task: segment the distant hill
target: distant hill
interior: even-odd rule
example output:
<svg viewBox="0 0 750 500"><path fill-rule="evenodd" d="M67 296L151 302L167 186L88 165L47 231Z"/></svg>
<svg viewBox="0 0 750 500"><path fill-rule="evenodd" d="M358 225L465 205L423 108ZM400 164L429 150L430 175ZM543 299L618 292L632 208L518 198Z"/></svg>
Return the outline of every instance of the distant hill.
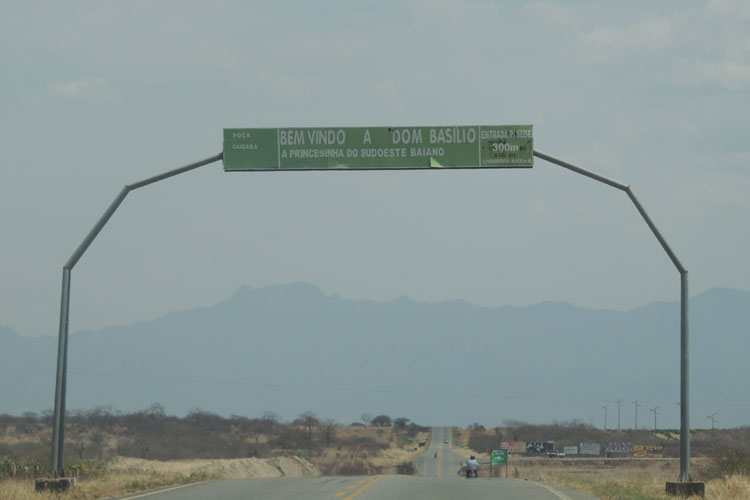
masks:
<svg viewBox="0 0 750 500"><path fill-rule="evenodd" d="M650 408L658 407L659 427L679 426L679 304L655 303L628 312L588 309L565 303L546 302L523 307L483 308L460 300L436 303L417 302L405 296L390 302L342 299L305 282L259 288L241 287L229 299L214 306L170 313L152 321L70 334L68 409L110 405L126 411L143 408L158 400L172 413L182 414L195 407L218 413L257 416L270 409L289 419L307 410L348 423L365 412L404 416L425 424L466 424L477 421L493 426L505 419L519 419L537 423L580 419L601 427L605 403L609 404L608 425L616 427L616 400L622 398L621 427L633 427L635 399L642 398L638 426L654 426ZM746 358L750 345L750 292L715 288L690 299L692 427L704 427L706 415L719 411L721 426L750 425L746 382L750 377ZM7 382L0 385L0 412L38 411L52 406L57 339L26 337L0 325L0 380Z"/></svg>

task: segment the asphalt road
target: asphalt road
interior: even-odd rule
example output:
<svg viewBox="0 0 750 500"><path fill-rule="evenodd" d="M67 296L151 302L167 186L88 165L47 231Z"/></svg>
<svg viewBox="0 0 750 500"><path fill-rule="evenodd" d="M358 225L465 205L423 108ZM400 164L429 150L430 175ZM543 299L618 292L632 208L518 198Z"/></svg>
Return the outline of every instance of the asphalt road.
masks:
<svg viewBox="0 0 750 500"><path fill-rule="evenodd" d="M248 499L277 500L303 499L308 500L447 500L458 499L481 500L489 499L518 500L595 500L591 496L566 488L545 485L530 481L510 479L467 479L456 474L463 460L450 449L451 434L450 428L433 428L433 436L430 447L417 459L417 474L413 476L394 475L390 476L289 478L224 480L177 487L149 493L132 495L124 498L132 500L139 498L146 500L244 500Z"/></svg>
<svg viewBox="0 0 750 500"><path fill-rule="evenodd" d="M450 427L437 427L432 429L432 437L430 445L426 452L419 456L416 463L418 476L434 478L453 478L457 477L457 472L462 463L462 458L455 454L451 448L451 441L452 439Z"/></svg>

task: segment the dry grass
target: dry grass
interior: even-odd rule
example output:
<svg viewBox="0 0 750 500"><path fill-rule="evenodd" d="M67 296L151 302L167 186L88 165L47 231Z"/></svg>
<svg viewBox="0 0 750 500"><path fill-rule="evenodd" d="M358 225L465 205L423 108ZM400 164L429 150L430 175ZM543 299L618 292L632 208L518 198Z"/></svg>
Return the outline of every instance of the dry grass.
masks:
<svg viewBox="0 0 750 500"><path fill-rule="evenodd" d="M706 498L709 500L725 500L746 499L750 498L750 479L746 476L731 476L720 480L710 481L707 485L707 494Z"/></svg>
<svg viewBox="0 0 750 500"><path fill-rule="evenodd" d="M78 486L64 493L37 493L34 489L34 482L25 480L21 481L8 480L0 482L0 499L5 500L91 500L116 496L173 485L186 484L210 480L218 478L205 475L191 475L148 473L120 472L111 472L101 477L86 479L79 482Z"/></svg>
<svg viewBox="0 0 750 500"><path fill-rule="evenodd" d="M584 491L602 500L674 500L675 497L668 496L665 491L666 482L675 481L679 473L679 461L675 459L637 459L616 461L608 460L533 459L528 460L511 458L511 471L517 469L520 477L566 486ZM750 500L750 479L746 476L733 476L706 481L706 500ZM698 476L712 465L709 459L693 459L691 470Z"/></svg>
<svg viewBox="0 0 750 500"><path fill-rule="evenodd" d="M399 446L393 443L387 449L383 450L379 456L372 459L373 465L383 467L394 466L402 463L413 462L422 453L428 448L431 436L430 432L418 433L414 442L410 442L407 446ZM416 446L418 442L425 442L425 447L420 447Z"/></svg>
<svg viewBox="0 0 750 500"><path fill-rule="evenodd" d="M112 472L151 474L158 474L168 476L193 476L229 479L258 477L267 478L284 476L289 477L314 476L320 475L318 470L311 464L302 458L295 456L280 456L263 459L256 458L236 459L199 459L164 461L148 460L124 457L118 458L108 466L108 470Z"/></svg>
<svg viewBox="0 0 750 500"><path fill-rule="evenodd" d="M12 480L0 481L0 500L91 500L122 495L169 486L221 479L254 477L307 476L318 475L318 471L312 465L298 457L275 457L267 459L186 460L163 462L129 458L118 459L108 466L106 470L99 474L81 479L76 487L66 493L35 493L33 480Z"/></svg>
<svg viewBox="0 0 750 500"><path fill-rule="evenodd" d="M610 478L604 478L600 479L550 475L539 478L544 482L567 486L584 491L602 500L675 500L675 497L666 494L665 487L667 481L675 481L674 477L666 478L646 477L638 479ZM706 482L706 493L705 500L747 500L750 496L750 479L746 476L732 476L727 478L717 479Z"/></svg>

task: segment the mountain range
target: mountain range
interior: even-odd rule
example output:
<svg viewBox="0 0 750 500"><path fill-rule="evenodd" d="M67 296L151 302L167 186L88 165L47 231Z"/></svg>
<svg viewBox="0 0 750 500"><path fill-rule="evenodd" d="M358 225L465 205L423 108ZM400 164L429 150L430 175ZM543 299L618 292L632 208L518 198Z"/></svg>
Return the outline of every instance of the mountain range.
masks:
<svg viewBox="0 0 750 500"><path fill-rule="evenodd" d="M509 419L538 423L580 421L601 427L607 411L609 428L616 426L619 406L622 428L633 428L637 411L638 427L653 427L655 411L660 429L679 427L680 310L678 302L657 302L629 311L593 310L561 302L545 302L527 306L480 307L461 300L433 303L402 297L389 302L343 299L304 282L255 288L242 286L228 299L213 306L169 313L151 321L71 333L69 344L67 409L89 409L106 404L123 411L139 410L159 401L170 413L183 414L195 408L227 415L259 416L270 410L289 420L308 410L344 423L358 421L363 413L405 417L424 425L465 425L474 422L495 426ZM716 287L690 299L691 410L693 427L705 427L706 416L719 411L721 427L750 425L748 349L750 345L750 292ZM0 325L0 414L40 411L53 406L57 337L27 337Z"/></svg>

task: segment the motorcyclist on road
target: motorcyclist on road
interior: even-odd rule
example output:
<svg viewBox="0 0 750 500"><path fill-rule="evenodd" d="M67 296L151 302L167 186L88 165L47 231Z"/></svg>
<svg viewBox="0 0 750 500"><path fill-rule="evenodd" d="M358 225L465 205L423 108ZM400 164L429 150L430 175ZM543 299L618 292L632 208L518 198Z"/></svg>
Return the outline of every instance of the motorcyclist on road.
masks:
<svg viewBox="0 0 750 500"><path fill-rule="evenodd" d="M469 478L474 477L478 477L478 462L473 454L470 458L466 463L467 467L466 477Z"/></svg>

